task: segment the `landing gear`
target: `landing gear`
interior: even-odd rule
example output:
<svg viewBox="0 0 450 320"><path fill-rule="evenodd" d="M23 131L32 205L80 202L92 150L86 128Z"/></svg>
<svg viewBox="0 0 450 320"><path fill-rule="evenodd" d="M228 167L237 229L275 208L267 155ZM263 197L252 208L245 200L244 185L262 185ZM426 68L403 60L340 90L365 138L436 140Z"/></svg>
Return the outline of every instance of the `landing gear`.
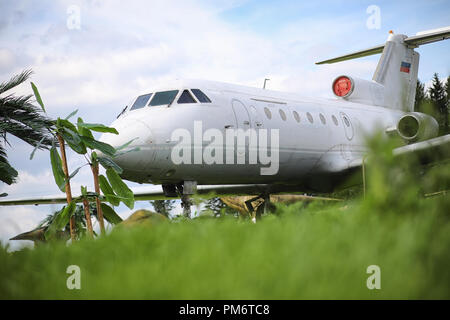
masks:
<svg viewBox="0 0 450 320"><path fill-rule="evenodd" d="M162 188L163 190L164 196L169 197L178 197L177 189L177 185L173 184L162 184Z"/></svg>
<svg viewBox="0 0 450 320"><path fill-rule="evenodd" d="M197 182L195 181L185 181L181 184L177 184L176 186L177 192L179 195L181 199L181 205L183 209L183 214L186 218L190 218L191 216L191 206L193 203L190 198L191 195L195 194L197 187Z"/></svg>
<svg viewBox="0 0 450 320"><path fill-rule="evenodd" d="M175 184L163 184L162 187L165 197L180 197L181 201L181 206L183 209L183 215L188 218L192 217L191 216L191 210L190 208L193 203L190 198L191 195L195 194L197 187L197 181L184 181L183 183Z"/></svg>
<svg viewBox="0 0 450 320"><path fill-rule="evenodd" d="M250 213L250 217L253 223L257 223L255 221L260 219L262 214L266 214L270 211L271 207L270 200L270 195L271 194L265 193L258 196L245 201L245 204ZM256 202L256 211L253 204L251 204L255 202Z"/></svg>
<svg viewBox="0 0 450 320"><path fill-rule="evenodd" d="M181 206L183 209L183 214L186 218L190 218L191 214L191 210L190 208L193 203L192 202L189 196L190 195L182 195L181 198Z"/></svg>

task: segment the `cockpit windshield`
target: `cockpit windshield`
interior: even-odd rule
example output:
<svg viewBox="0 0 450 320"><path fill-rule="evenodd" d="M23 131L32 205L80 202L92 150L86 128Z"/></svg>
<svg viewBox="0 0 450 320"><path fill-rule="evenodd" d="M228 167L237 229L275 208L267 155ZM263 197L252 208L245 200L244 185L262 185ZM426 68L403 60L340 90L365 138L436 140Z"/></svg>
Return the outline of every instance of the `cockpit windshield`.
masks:
<svg viewBox="0 0 450 320"><path fill-rule="evenodd" d="M197 89L191 89L191 90L197 98L201 103L211 103L211 101L201 90Z"/></svg>
<svg viewBox="0 0 450 320"><path fill-rule="evenodd" d="M149 94L142 95L137 98L133 105L130 109L131 110L139 109L140 108L144 107L147 103L152 94L153 93L149 93Z"/></svg>
<svg viewBox="0 0 450 320"><path fill-rule="evenodd" d="M153 106L168 105L172 103L179 91L180 90L174 90L170 91L166 91L160 92L155 93L155 94L149 105L149 106Z"/></svg>
<svg viewBox="0 0 450 320"><path fill-rule="evenodd" d="M196 103L196 101L189 92L188 90L184 90L182 94L180 96L177 102L178 104L195 103Z"/></svg>
<svg viewBox="0 0 450 320"><path fill-rule="evenodd" d="M142 95L137 97L135 101L129 110L134 110L142 108L147 106L152 107L152 106L171 105L178 94L181 90L171 90L167 91L163 91L154 93L150 93ZM192 104L200 102L201 103L211 103L211 101L206 94L199 89L184 89L177 100L177 104ZM123 110L122 114L126 110Z"/></svg>

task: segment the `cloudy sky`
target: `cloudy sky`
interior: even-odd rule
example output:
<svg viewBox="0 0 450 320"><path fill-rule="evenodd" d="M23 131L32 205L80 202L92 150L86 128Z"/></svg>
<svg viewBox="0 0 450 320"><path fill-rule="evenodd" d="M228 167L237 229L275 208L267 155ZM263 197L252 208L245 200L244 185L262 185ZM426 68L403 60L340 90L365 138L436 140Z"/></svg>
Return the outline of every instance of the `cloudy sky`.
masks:
<svg viewBox="0 0 450 320"><path fill-rule="evenodd" d="M292 1L239 0L197 1L193 0L173 1L94 1L13 1L1 0L0 5L0 82L25 69L32 68L34 72L32 79L38 87L51 117L65 116L75 109L79 109L78 115L88 122L111 123L126 104L135 96L151 89L153 85L175 78L207 79L261 87L265 78L271 78L267 85L270 89L296 92L308 96L331 97L331 80L343 72L370 80L379 56L374 56L333 65L315 66L315 61L384 43L391 28L396 33L412 35L419 31L450 25L450 4L448 0L398 1ZM0 193L7 192L11 198L58 194L50 169L48 152L38 152L33 160L28 159L33 148L10 136L11 147L7 148L10 163L19 171L19 182L10 186L0 184ZM50 212L60 207L43 205L38 207L31 206L0 207L0 241L5 242L12 236L32 229ZM450 41L427 45L416 50L421 54L419 78L428 84L435 71L443 78L450 75ZM81 185L88 185L92 191L90 171L86 168L74 180L73 190L78 191ZM26 83L13 91L19 94L31 94L30 84ZM69 168L76 168L84 160L70 154ZM118 210L124 218L131 212L120 206ZM148 203L138 203L137 208L148 207ZM132 188L143 187L130 182Z"/></svg>

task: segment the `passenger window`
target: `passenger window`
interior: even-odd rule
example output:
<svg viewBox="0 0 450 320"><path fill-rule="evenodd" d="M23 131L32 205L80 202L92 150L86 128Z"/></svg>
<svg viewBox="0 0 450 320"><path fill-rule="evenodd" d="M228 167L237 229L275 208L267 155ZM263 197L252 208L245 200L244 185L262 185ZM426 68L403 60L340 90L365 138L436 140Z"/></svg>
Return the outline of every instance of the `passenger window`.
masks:
<svg viewBox="0 0 450 320"><path fill-rule="evenodd" d="M313 119L312 115L308 112L307 113L307 117L310 123L313 123Z"/></svg>
<svg viewBox="0 0 450 320"><path fill-rule="evenodd" d="M300 118L299 114L295 111L293 111L293 113L295 120L299 123L300 122Z"/></svg>
<svg viewBox="0 0 450 320"><path fill-rule="evenodd" d="M323 125L324 124L325 125L326 124L326 120L323 114L319 114L319 117Z"/></svg>
<svg viewBox="0 0 450 320"><path fill-rule="evenodd" d="M347 117L345 116L343 116L344 122L347 127L350 127L350 123Z"/></svg>
<svg viewBox="0 0 450 320"><path fill-rule="evenodd" d="M211 103L211 101L201 90L197 89L191 89L191 90L197 98L201 103Z"/></svg>
<svg viewBox="0 0 450 320"><path fill-rule="evenodd" d="M266 106L264 109L264 113L265 112L267 118L270 120L272 117L272 115L270 111Z"/></svg>
<svg viewBox="0 0 450 320"><path fill-rule="evenodd" d="M281 109L279 109L279 113L281 118L282 118L283 121L286 121L286 116L285 112Z"/></svg>
<svg viewBox="0 0 450 320"><path fill-rule="evenodd" d="M149 94L142 95L138 97L130 109L131 110L139 109L140 108L144 107L147 103L152 94L153 93L149 93Z"/></svg>
<svg viewBox="0 0 450 320"><path fill-rule="evenodd" d="M171 104L178 93L178 90L171 90L173 91L169 91L159 92L155 93L153 98L150 102L150 106L168 105Z"/></svg>
<svg viewBox="0 0 450 320"><path fill-rule="evenodd" d="M332 114L332 119L335 125L338 126L338 122L337 118L333 115Z"/></svg>
<svg viewBox="0 0 450 320"><path fill-rule="evenodd" d="M196 103L196 101L189 92L188 90L184 90L177 102L179 104L192 103Z"/></svg>

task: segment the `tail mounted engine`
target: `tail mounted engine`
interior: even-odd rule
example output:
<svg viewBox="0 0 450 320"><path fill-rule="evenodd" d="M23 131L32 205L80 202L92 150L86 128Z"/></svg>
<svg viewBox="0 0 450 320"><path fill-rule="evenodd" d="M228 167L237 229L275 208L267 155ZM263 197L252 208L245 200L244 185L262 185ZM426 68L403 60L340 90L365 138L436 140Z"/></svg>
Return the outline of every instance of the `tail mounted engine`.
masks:
<svg viewBox="0 0 450 320"><path fill-rule="evenodd" d="M400 34L395 34L390 30L387 40L384 44L340 56L330 59L318 62L315 64L327 64L339 62L381 53L382 54L372 79L372 81L363 80L347 76L341 76L335 79L332 86L334 94L342 98L355 102L385 107L406 112L413 112L419 62L419 54L413 50L419 46L447 39L450 39L450 26L442 28L420 32L415 35L410 37Z"/></svg>
<svg viewBox="0 0 450 320"><path fill-rule="evenodd" d="M384 86L374 81L370 81L358 78L345 75L341 75L334 80L332 84L332 90L335 96L354 102L373 105L379 106L383 106L384 102Z"/></svg>
<svg viewBox="0 0 450 320"><path fill-rule="evenodd" d="M430 139L436 137L438 133L439 126L436 120L432 117L428 115L421 113L415 112L414 112L403 115L398 122L397 127L398 134L406 141L410 143Z"/></svg>

